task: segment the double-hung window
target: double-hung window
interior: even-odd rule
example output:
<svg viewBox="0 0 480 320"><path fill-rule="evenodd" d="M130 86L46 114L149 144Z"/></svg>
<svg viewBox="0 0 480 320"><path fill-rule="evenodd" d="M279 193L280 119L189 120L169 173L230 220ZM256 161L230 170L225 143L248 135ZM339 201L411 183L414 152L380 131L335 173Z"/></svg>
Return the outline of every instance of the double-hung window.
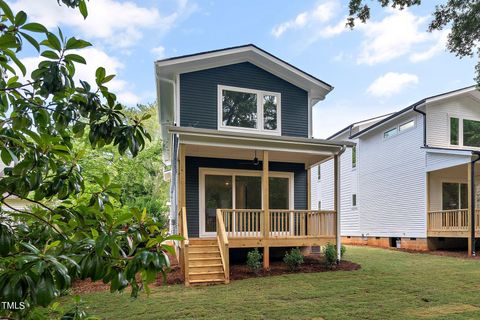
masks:
<svg viewBox="0 0 480 320"><path fill-rule="evenodd" d="M218 85L218 128L223 130L240 131L246 131L281 135L281 97L280 93Z"/></svg>

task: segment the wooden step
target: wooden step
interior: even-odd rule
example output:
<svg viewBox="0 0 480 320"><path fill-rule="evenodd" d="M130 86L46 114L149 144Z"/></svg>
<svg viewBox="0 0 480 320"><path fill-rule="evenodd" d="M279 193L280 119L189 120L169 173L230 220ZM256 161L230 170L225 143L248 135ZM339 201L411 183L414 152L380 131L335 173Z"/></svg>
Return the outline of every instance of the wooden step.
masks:
<svg viewBox="0 0 480 320"><path fill-rule="evenodd" d="M197 266L212 265L222 264L221 258L220 257L217 257L213 258L189 258L188 260L190 268L191 267Z"/></svg>
<svg viewBox="0 0 480 320"><path fill-rule="evenodd" d="M188 253L195 253L202 252L200 253L215 252L220 252L218 246L218 245L198 245L194 246L190 246L188 251L190 252Z"/></svg>
<svg viewBox="0 0 480 320"><path fill-rule="evenodd" d="M223 268L222 264L212 264L208 265L199 265L195 266L189 265L189 270L190 274L205 273L217 272L221 272L223 275Z"/></svg>
<svg viewBox="0 0 480 320"><path fill-rule="evenodd" d="M206 281L204 280L190 280L190 284L201 284L218 283L224 283L225 281L225 279L221 278L223 279L217 278L219 279L211 279Z"/></svg>
<svg viewBox="0 0 480 320"><path fill-rule="evenodd" d="M221 281L225 281L225 279L223 271L221 272L202 272L198 273L192 272L189 273L189 280L190 282L195 281L209 282L221 280Z"/></svg>
<svg viewBox="0 0 480 320"><path fill-rule="evenodd" d="M189 258L189 262L193 257L193 259L200 258L221 258L220 253L219 251L215 252L190 252L190 250L188 254Z"/></svg>
<svg viewBox="0 0 480 320"><path fill-rule="evenodd" d="M212 238L203 239L201 238L193 238L195 239L190 238L189 240L189 244L192 245L218 245L218 241L216 239Z"/></svg>

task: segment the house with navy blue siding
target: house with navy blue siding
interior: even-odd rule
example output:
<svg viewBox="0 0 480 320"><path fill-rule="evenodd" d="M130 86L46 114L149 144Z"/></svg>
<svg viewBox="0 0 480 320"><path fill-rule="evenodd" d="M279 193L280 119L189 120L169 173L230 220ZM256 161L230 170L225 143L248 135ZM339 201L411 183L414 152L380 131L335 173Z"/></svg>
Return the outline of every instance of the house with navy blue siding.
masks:
<svg viewBox="0 0 480 320"><path fill-rule="evenodd" d="M229 282L229 265L244 249L257 248L263 253L263 268L269 268L271 252L282 248L302 247L314 250L327 243L336 243L340 259L340 219L336 204L331 210L311 210L310 169L322 162L332 160L338 169L340 165L340 154L354 146L353 142L312 139L312 107L323 100L334 87L314 76L253 45L235 47L160 60L155 62L159 115L163 144L163 160L170 170L164 174L170 179L170 232L182 235L184 239L177 244L177 256L184 271L186 285L200 283ZM336 186L332 196L332 203L338 204L340 186L339 171L335 170L332 183Z"/></svg>

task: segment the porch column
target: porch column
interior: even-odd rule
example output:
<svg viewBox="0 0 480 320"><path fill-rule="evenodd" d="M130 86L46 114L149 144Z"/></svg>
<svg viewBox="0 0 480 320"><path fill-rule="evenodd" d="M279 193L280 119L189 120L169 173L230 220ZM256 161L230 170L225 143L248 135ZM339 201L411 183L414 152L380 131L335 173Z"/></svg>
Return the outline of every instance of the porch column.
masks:
<svg viewBox="0 0 480 320"><path fill-rule="evenodd" d="M468 163L468 206L470 215L468 221L469 221L470 231L468 238L468 256L475 256L476 254L475 250L476 226L475 216L476 210L476 197L475 174L475 160Z"/></svg>
<svg viewBox="0 0 480 320"><path fill-rule="evenodd" d="M183 207L186 207L186 183L185 179L186 179L185 165L186 155L185 157L186 151L186 147L184 144L180 144L179 147L179 184L178 188L179 192L178 199L178 210L181 211ZM185 220L183 223L187 223Z"/></svg>
<svg viewBox="0 0 480 320"><path fill-rule="evenodd" d="M268 242L270 226L269 211L269 156L268 151L263 151L263 161L262 182L263 180L262 187L262 201L264 213L264 220L263 227L264 225L263 236L264 247L263 258L263 268L268 270L269 266L269 242Z"/></svg>
<svg viewBox="0 0 480 320"><path fill-rule="evenodd" d="M341 206L340 201L340 160L339 155L335 155L334 158L334 209L336 213L335 230L336 241L337 255L337 262L341 261L341 245L340 222L340 210Z"/></svg>

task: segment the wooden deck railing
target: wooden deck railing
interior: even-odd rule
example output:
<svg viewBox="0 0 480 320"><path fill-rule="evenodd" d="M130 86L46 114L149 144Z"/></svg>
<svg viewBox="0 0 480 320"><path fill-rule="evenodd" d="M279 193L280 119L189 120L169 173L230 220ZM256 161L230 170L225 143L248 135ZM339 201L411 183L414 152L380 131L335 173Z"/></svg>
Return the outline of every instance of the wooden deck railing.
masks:
<svg viewBox="0 0 480 320"><path fill-rule="evenodd" d="M442 234L449 235L455 235L462 236L463 234L467 235L470 230L469 224L470 218L470 209L455 209L453 210L444 210L432 211L428 212L427 221L427 231L430 235L434 235L441 236ZM480 214L480 209L476 209L475 223L477 231L479 230L480 220L479 222Z"/></svg>
<svg viewBox="0 0 480 320"><path fill-rule="evenodd" d="M188 258L189 242L186 213L186 208L182 207L178 215L178 219L179 231L180 235L185 239L180 242L180 248L183 253L182 256L182 262L185 279L185 283L188 287L189 283L189 267Z"/></svg>
<svg viewBox="0 0 480 320"><path fill-rule="evenodd" d="M272 238L288 238L311 237L318 238L335 236L336 224L336 211L304 210L272 210L269 211L269 231L268 236ZM264 211L260 209L218 209L217 211L222 217L225 224L225 230L228 238L263 238L265 235Z"/></svg>
<svg viewBox="0 0 480 320"><path fill-rule="evenodd" d="M223 217L221 210L217 209L216 217L216 221L217 239L223 266L225 279L225 283L229 283L229 244Z"/></svg>

